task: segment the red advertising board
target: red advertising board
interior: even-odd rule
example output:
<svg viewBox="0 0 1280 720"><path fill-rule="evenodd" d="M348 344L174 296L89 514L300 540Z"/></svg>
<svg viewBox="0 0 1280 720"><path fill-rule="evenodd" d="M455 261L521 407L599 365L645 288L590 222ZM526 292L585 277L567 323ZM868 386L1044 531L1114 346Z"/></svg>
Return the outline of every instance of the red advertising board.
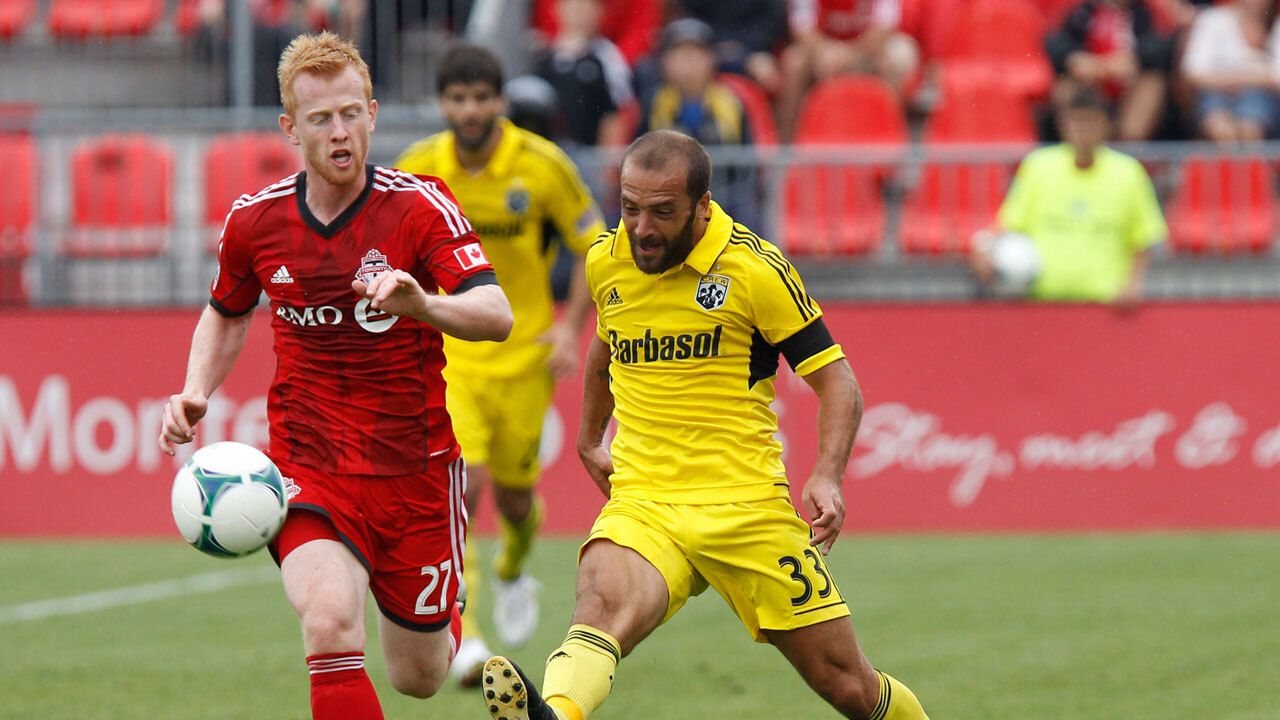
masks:
<svg viewBox="0 0 1280 720"><path fill-rule="evenodd" d="M941 306L827 306L827 323L848 354L864 391L867 409L846 479L847 531L1280 528L1280 387L1272 376L1280 362L1280 307L1266 304L1156 304L1126 315L1101 307L963 305ZM181 387L196 311L78 311L0 313L0 536L173 535L167 495L177 460L160 455L156 442L163 401ZM577 463L573 445L579 407L580 380L561 383L543 438L549 529L578 535L586 530L603 501ZM261 445L266 441L265 391L274 367L266 316L255 320L247 348L200 426L199 443L230 439ZM777 381L778 411L793 487L799 489L814 460L816 400L802 381L784 371ZM492 527L484 512L477 527Z"/></svg>

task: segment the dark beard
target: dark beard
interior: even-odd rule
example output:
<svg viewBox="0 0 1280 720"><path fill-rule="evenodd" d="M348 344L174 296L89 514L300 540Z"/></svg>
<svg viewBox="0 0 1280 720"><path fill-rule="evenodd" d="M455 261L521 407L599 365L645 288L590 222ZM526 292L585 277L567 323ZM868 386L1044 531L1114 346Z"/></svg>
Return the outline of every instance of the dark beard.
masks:
<svg viewBox="0 0 1280 720"><path fill-rule="evenodd" d="M488 124L482 134L474 141L469 140L455 129L454 131L456 143L468 152L473 152L478 150L484 146L492 136L496 127L496 120Z"/></svg>
<svg viewBox="0 0 1280 720"><path fill-rule="evenodd" d="M693 248L693 232L696 210L696 206L690 212L686 223L677 235L668 243L664 243L664 250L655 260L641 260L637 253L638 239L629 237L633 258L638 269L647 274L659 274L682 263L689 255Z"/></svg>

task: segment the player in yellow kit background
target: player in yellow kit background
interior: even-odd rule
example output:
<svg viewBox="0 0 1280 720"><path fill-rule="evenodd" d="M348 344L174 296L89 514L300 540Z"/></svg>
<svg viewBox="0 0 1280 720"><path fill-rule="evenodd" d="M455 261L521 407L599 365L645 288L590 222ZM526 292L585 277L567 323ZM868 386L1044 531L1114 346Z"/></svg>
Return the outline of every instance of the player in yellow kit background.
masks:
<svg viewBox="0 0 1280 720"><path fill-rule="evenodd" d="M514 324L510 337L502 343L445 341L447 403L469 472L467 507L473 513L483 487L492 484L502 532L493 559L494 618L502 641L509 647L521 647L534 631L538 617L537 584L522 568L543 515L542 503L533 490L539 475L538 455L543 419L552 396L554 377L572 372L577 364L579 331L591 306L579 257L573 272L567 306L559 322L555 318L550 276L557 248L547 236L550 225L570 249L581 255L604 228L602 217L575 166L556 145L504 119L501 65L492 51L476 45L456 45L444 55L437 80L440 108L450 128L414 144L395 162L399 170L444 178L474 227L513 306ZM454 676L466 686L478 681L480 667L490 654L475 622L481 565L470 556L465 563L469 606L463 622L463 642L453 667Z"/></svg>
<svg viewBox="0 0 1280 720"><path fill-rule="evenodd" d="M778 249L733 220L710 197L711 160L697 140L669 131L658 131L639 137L625 152L620 170L622 225L593 244L586 259L587 283L597 308L597 333L587 353L578 454L608 500L580 552L573 623L564 642L547 660L542 696L513 662L499 655L486 662L482 692L492 720L585 720L610 694L620 660L694 596L713 586L757 641L773 644L820 696L846 717L867 720L928 720L922 706L906 685L873 668L858 646L844 596L824 562L846 516L841 486L861 415L861 393L847 361L795 270ZM793 508L772 403L780 355L818 396L818 457L800 494L809 524ZM608 448L603 435L612 415L619 428ZM719 657L717 668L732 667L732 658Z"/></svg>

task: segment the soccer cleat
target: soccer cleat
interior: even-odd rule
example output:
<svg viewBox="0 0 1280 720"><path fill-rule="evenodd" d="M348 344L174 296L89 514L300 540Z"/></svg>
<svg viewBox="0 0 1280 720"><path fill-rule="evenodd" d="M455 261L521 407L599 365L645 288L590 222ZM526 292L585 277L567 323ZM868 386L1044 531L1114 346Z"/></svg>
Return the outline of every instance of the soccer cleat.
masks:
<svg viewBox="0 0 1280 720"><path fill-rule="evenodd" d="M491 720L559 720L556 714L542 699L536 689L514 662L502 656L494 656L484 664L482 692Z"/></svg>
<svg viewBox="0 0 1280 720"><path fill-rule="evenodd" d="M500 639L507 647L516 648L523 647L530 639L537 627L539 616L539 606L537 595L542 586L533 578L523 573L513 580L507 581L495 578L492 584L494 599L493 619Z"/></svg>
<svg viewBox="0 0 1280 720"><path fill-rule="evenodd" d="M481 637L468 637L463 639L450 668L450 673L460 687L467 688L479 686L485 663L491 654Z"/></svg>

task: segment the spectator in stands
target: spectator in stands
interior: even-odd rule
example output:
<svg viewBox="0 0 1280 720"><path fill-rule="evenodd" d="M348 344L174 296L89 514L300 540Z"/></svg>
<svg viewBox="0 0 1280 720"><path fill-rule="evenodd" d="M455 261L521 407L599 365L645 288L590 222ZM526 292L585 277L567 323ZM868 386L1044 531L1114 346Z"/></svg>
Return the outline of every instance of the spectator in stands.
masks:
<svg viewBox="0 0 1280 720"><path fill-rule="evenodd" d="M916 41L900 30L902 11L901 0L791 0L790 23L793 43L782 53L782 87L778 105L779 130L784 138L791 138L805 93L811 85L834 75L855 72L875 74L888 82L900 95L908 81L916 75L920 64L920 52Z"/></svg>
<svg viewBox="0 0 1280 720"><path fill-rule="evenodd" d="M1142 165L1135 159L1104 146L1111 125L1106 102L1095 89L1083 85L1075 89L1057 115L1064 143L1035 150L1022 161L1011 187L997 215L996 228L975 235L972 263L979 282L989 287L996 278L991 239L1006 231L1029 236L1038 251L1040 270L1029 292L1035 300L1112 303L1121 308L1132 307L1140 298L1149 249L1169 234L1151 181Z"/></svg>
<svg viewBox="0 0 1280 720"><path fill-rule="evenodd" d="M1196 117L1200 134L1221 144L1280 137L1280 24L1275 23L1275 0L1234 0L1228 3L1202 10L1191 27L1182 62L1182 72L1196 94Z"/></svg>
<svg viewBox="0 0 1280 720"><path fill-rule="evenodd" d="M1149 140L1157 130L1166 109L1168 78L1172 66L1175 46L1174 39L1159 32L1145 0L1086 0L1071 10L1060 27L1045 39L1045 48L1060 79L1054 91L1055 105L1060 104L1078 84L1088 84L1100 91L1117 117L1116 137L1123 141Z"/></svg>
<svg viewBox="0 0 1280 720"><path fill-rule="evenodd" d="M603 9L600 33L616 45L630 66L634 66L649 55L661 25L663 12L662 0L603 0ZM532 11L534 27L541 33L549 44L560 33L558 0L535 0Z"/></svg>
<svg viewBox="0 0 1280 720"><path fill-rule="evenodd" d="M701 20L709 25L713 32L713 44L720 71L737 73L750 77L771 95L778 93L781 86L781 68L775 52L779 44L785 41L787 33L787 13L785 0L737 0L731 3L720 0L676 0L675 5L688 16Z"/></svg>
<svg viewBox="0 0 1280 720"><path fill-rule="evenodd" d="M253 83L252 101L255 106L277 106L280 102L276 70L281 53L298 34L328 29L345 38L359 43L368 13L369 0L245 0L252 21ZM206 38L222 37L224 43L230 8L226 0L199 0L195 12L195 33Z"/></svg>
<svg viewBox="0 0 1280 720"><path fill-rule="evenodd" d="M583 145L622 145L630 141L618 117L619 110L633 102L630 67L616 45L601 35L600 31L606 3L602 0L557 0L558 32L544 56L537 63L536 74L548 81L558 94L567 125L567 135L556 139L565 139Z"/></svg>
<svg viewBox="0 0 1280 720"><path fill-rule="evenodd" d="M717 60L713 46L714 32L710 26L696 18L682 18L669 24L661 34L659 63L663 82L642 105L640 121L635 133L636 138L652 130L667 129L678 131L695 138L705 145L750 145L752 141L749 124L742 103L731 90L716 80ZM758 218L759 190L754 169L742 163L718 163L716 168L723 168L712 181L712 190L718 202L739 221L748 225Z"/></svg>

